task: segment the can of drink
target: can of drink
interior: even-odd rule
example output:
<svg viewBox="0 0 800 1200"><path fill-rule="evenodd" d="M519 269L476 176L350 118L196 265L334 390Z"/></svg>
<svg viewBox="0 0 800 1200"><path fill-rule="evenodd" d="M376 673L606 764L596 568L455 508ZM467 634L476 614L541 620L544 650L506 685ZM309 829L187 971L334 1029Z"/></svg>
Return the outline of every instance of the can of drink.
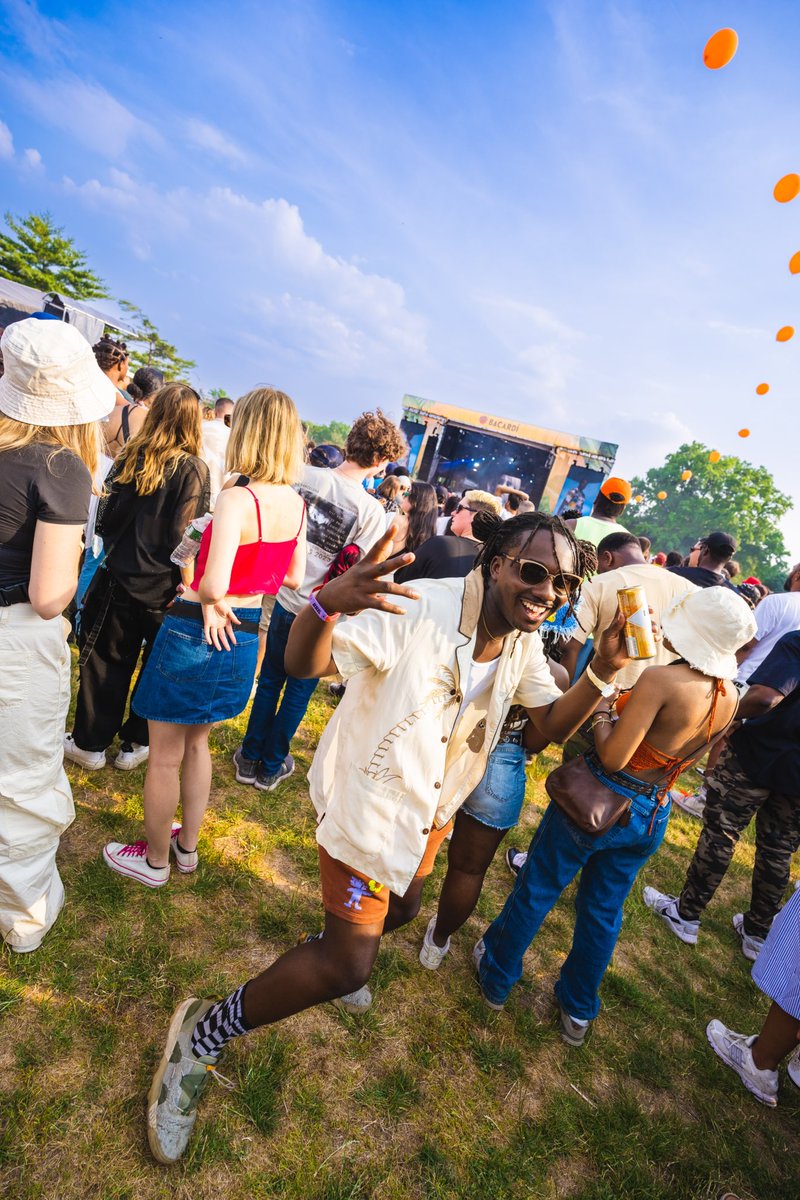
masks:
<svg viewBox="0 0 800 1200"><path fill-rule="evenodd" d="M640 660L652 658L656 655L656 646L652 630L651 619L645 588L640 585L618 589L618 603L625 620L624 633L628 654L631 659Z"/></svg>

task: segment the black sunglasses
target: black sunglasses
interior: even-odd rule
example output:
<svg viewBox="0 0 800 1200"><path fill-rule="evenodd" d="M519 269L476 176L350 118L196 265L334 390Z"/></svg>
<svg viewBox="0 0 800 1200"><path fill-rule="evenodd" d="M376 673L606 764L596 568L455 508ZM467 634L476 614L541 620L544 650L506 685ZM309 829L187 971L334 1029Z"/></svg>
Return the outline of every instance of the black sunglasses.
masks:
<svg viewBox="0 0 800 1200"><path fill-rule="evenodd" d="M455 512L466 511L474 513L478 511L471 508L465 504L461 503L456 507Z"/></svg>
<svg viewBox="0 0 800 1200"><path fill-rule="evenodd" d="M542 583L549 578L556 593L565 597L575 593L582 581L583 577L563 572L552 573L547 566L537 560L525 559L504 553L503 557L516 564L520 579L525 585L534 586Z"/></svg>

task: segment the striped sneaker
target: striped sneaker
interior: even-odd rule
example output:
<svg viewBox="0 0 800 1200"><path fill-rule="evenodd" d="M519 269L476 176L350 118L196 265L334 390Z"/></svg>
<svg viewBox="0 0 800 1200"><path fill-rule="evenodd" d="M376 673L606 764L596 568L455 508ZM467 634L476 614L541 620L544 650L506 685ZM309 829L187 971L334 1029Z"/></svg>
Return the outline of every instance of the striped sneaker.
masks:
<svg viewBox="0 0 800 1200"><path fill-rule="evenodd" d="M174 855L179 872L186 874L195 872L199 861L197 849L188 853L179 846L179 837L183 826L173 823L170 840L170 851Z"/></svg>
<svg viewBox="0 0 800 1200"><path fill-rule="evenodd" d="M108 867L117 873L134 879L147 886L154 888L164 886L169 880L171 867L152 867L147 860L147 841L140 841L132 844L109 843L104 847L102 853L104 861Z"/></svg>

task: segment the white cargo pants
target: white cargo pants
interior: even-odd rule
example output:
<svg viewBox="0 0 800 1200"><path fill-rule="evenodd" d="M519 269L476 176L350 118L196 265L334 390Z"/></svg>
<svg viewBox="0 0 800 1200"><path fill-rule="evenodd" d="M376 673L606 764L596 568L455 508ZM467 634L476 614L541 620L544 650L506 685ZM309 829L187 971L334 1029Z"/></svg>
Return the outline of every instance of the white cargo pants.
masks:
<svg viewBox="0 0 800 1200"><path fill-rule="evenodd" d="M63 904L64 890L55 862L60 836L75 817L70 785L63 768L63 738L70 697L70 655L65 639L65 621L59 616L50 620L42 620L27 603L0 609L0 937L18 951L35 949L56 919Z"/></svg>

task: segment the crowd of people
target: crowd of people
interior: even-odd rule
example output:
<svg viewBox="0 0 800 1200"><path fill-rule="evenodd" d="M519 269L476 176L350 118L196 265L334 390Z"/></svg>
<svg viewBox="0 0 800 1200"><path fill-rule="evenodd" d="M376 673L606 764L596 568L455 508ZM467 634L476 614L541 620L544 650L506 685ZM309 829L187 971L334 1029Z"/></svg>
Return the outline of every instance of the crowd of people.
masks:
<svg viewBox="0 0 800 1200"><path fill-rule="evenodd" d="M292 743L320 679L332 679L339 702L319 741L307 781L316 818L324 925L221 1000L185 998L174 1012L148 1098L148 1139L156 1160L175 1163L186 1150L204 1090L230 1040L326 1001L360 1014L373 1003L368 981L383 936L416 918L439 849L448 842L445 881L420 945L420 966L439 970L479 899L487 869L522 814L528 761L551 744L563 745L562 762L545 781L549 801L527 850L508 845L509 898L472 949L478 989L488 1007L501 1010L524 970L525 956L549 910L579 873L572 944L555 985L555 1010L564 1042L580 1048L600 1011L600 991L634 881L665 836L673 801L704 820L681 895L644 888L644 902L683 943L693 944L741 833L755 816L756 850L750 911L733 915L734 934L771 1006L759 1034L741 1035L714 1019L706 1031L711 1046L762 1102L777 1103L779 1063L800 1086L800 894L783 904L800 829L800 564L776 595L752 577L737 584L736 541L723 531L700 531L688 554L658 551L623 526L632 488L617 476L604 480L590 512L540 512L519 489L449 491L409 477L403 432L379 410L355 419L344 447L309 444L292 399L274 388L259 387L206 413L195 390L144 367L132 377L125 344L106 337L92 349L71 326L31 318L4 333L0 405L0 931L14 953L38 950L66 901L56 851L75 813L64 759L90 771L113 767L144 770L144 838L102 847L105 865L140 886L165 887L172 873L201 870L198 841L212 786L211 729L253 707L230 770L239 784L272 792L295 772ZM646 659L633 655L617 592L644 587L656 651ZM68 635L78 643L77 700L72 730L64 729L72 690ZM700 793L681 795L680 774L706 761Z"/></svg>

